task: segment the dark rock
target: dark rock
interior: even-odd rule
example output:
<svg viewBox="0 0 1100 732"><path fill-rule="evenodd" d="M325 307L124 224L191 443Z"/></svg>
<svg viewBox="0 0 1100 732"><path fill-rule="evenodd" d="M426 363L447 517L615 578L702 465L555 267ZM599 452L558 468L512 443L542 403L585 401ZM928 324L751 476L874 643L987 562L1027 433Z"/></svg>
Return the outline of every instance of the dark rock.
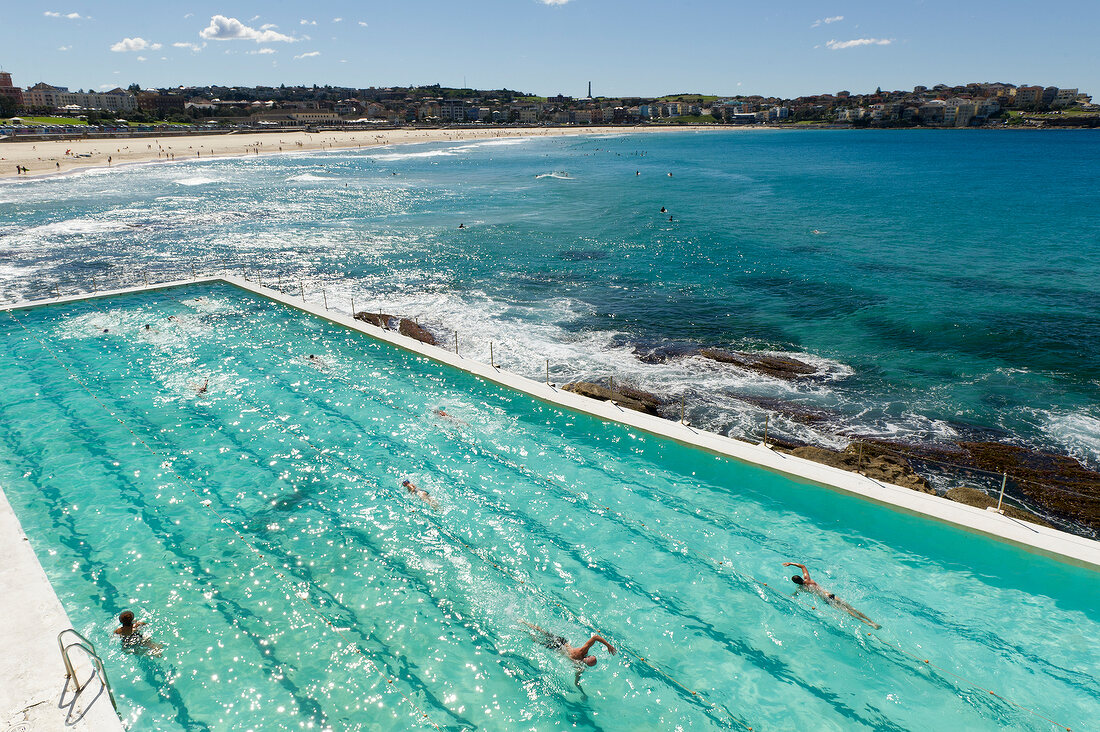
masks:
<svg viewBox="0 0 1100 732"><path fill-rule="evenodd" d="M1100 472L1090 470L1071 457L997 442L961 442L957 444L966 454L965 462L977 468L993 472L1008 472L1009 485L1017 489L1035 505L1056 515L1064 516L1083 524L1095 531L1100 530Z"/></svg>
<svg viewBox="0 0 1100 732"><path fill-rule="evenodd" d="M697 346L684 344L669 344L665 343L654 347L635 345L633 353L641 362L649 364L661 364L673 359L686 357L696 354L698 350Z"/></svg>
<svg viewBox="0 0 1100 732"><path fill-rule="evenodd" d="M924 463L924 468L950 477L968 477L997 482L994 474L1008 473L1006 495L1022 495L1033 505L1050 515L1082 525L1094 532L1100 531L1100 473L1089 469L1070 457L996 441L961 441L947 445L915 444L864 439L865 449L877 444L881 449L903 451L911 462Z"/></svg>
<svg viewBox="0 0 1100 732"><path fill-rule="evenodd" d="M438 345L432 334L412 320L403 318L400 320L399 331L401 334L427 344L432 345Z"/></svg>
<svg viewBox="0 0 1100 732"><path fill-rule="evenodd" d="M622 407L657 416L658 412L658 407L662 402L658 397L645 391L628 387L620 387L613 392L607 387L589 382L575 382L564 386L563 390L571 392L602 401L610 400Z"/></svg>
<svg viewBox="0 0 1100 732"><path fill-rule="evenodd" d="M853 472L860 472L871 479L879 480L926 493L935 494L936 492L924 478L917 474L905 458L876 449L871 445L864 443L861 457L859 444L851 443L842 452L814 446L799 447L784 451L796 456Z"/></svg>
<svg viewBox="0 0 1100 732"><path fill-rule="evenodd" d="M362 311L355 314L355 319L386 329L390 329L390 323L395 317L388 314L375 313Z"/></svg>
<svg viewBox="0 0 1100 732"><path fill-rule="evenodd" d="M980 508L995 507L997 503L996 499L975 488L963 486L950 488L944 496L951 500ZM1049 523L1033 513L1012 506L1001 505L1005 516L1049 527Z"/></svg>
<svg viewBox="0 0 1100 732"><path fill-rule="evenodd" d="M719 349L709 349L701 349L697 352L700 356L723 363L729 363L745 369L759 372L776 378L791 379L816 373L817 369L811 365L793 358L741 352L732 352Z"/></svg>

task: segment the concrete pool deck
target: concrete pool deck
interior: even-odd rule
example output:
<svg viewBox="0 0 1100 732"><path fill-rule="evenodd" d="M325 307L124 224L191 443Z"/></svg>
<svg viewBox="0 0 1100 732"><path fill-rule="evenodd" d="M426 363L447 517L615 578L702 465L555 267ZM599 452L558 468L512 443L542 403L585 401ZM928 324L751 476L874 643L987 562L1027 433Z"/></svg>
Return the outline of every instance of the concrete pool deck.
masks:
<svg viewBox="0 0 1100 732"><path fill-rule="evenodd" d="M0 564L0 604L5 620L0 626L0 728L5 732L31 732L70 730L94 732L108 732L124 729L102 685L95 679L77 696L65 678L65 669L56 640L58 633L73 626L55 593L0 486L0 555L5 559ZM82 683L94 674L82 651L74 650L71 656Z"/></svg>
<svg viewBox="0 0 1100 732"><path fill-rule="evenodd" d="M225 283L355 331L559 407L623 425L783 475L795 481L855 495L888 508L942 522L1064 562L1100 572L1100 542L1037 525L775 451L763 445L730 438L578 395L504 370L354 319L351 314L339 314L321 302L310 302L300 295L289 295L237 276L202 277L0 306L0 311L20 310L63 303L200 284ZM64 670L56 644L56 634L71 625L0 487L0 556L14 558L0 569L0 604L10 621L0 632L0 722L8 723L0 732L27 724L25 730L56 729L110 730L123 728L104 693L99 696L77 727L65 724L65 709L59 707ZM18 619L30 616L36 632L27 634ZM85 693L90 700L97 690L95 682Z"/></svg>

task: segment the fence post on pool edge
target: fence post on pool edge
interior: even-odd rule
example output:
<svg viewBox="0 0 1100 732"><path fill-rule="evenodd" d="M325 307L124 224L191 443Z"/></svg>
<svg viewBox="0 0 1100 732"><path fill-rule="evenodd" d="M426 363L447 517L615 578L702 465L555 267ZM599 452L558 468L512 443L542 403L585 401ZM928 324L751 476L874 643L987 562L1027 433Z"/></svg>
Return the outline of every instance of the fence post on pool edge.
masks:
<svg viewBox="0 0 1100 732"><path fill-rule="evenodd" d="M303 301L305 303L304 284L300 279L300 287L301 297Z"/></svg>
<svg viewBox="0 0 1100 732"><path fill-rule="evenodd" d="M550 385L549 370L549 361L550 360L546 359L546 381L547 385Z"/></svg>
<svg viewBox="0 0 1100 732"><path fill-rule="evenodd" d="M1005 470L1003 474L1002 483L996 509L998 512L1002 512L1002 503L1007 481L1007 470Z"/></svg>
<svg viewBox="0 0 1100 732"><path fill-rule="evenodd" d="M327 301L327 295L324 288L322 288L323 301L326 312L328 310Z"/></svg>
<svg viewBox="0 0 1100 732"><path fill-rule="evenodd" d="M613 375L609 375L609 391L610 393L609 398L609 402L610 400L613 404L614 396Z"/></svg>
<svg viewBox="0 0 1100 732"><path fill-rule="evenodd" d="M354 298L352 295L351 300L351 316L354 320L355 312Z"/></svg>
<svg viewBox="0 0 1100 732"><path fill-rule="evenodd" d="M263 286L262 277L261 275L257 275L257 280L258 286L262 288Z"/></svg>
<svg viewBox="0 0 1100 732"><path fill-rule="evenodd" d="M97 292L97 288L95 278L93 274L91 278L92 280L92 284L93 292Z"/></svg>
<svg viewBox="0 0 1100 732"><path fill-rule="evenodd" d="M458 332L456 328L455 335L455 349L456 355L459 355L459 347Z"/></svg>
<svg viewBox="0 0 1100 732"><path fill-rule="evenodd" d="M763 440L763 445L766 449L767 445L767 438L769 422L769 416L767 413L765 416L765 424Z"/></svg>
<svg viewBox="0 0 1100 732"><path fill-rule="evenodd" d="M192 279L197 279L197 277L194 262L192 259L190 262L191 273L192 275Z"/></svg>
<svg viewBox="0 0 1100 732"><path fill-rule="evenodd" d="M863 447L862 444L862 440L858 444L857 473L862 473L861 467L862 465L862 451Z"/></svg>
<svg viewBox="0 0 1100 732"><path fill-rule="evenodd" d="M681 424L685 424L685 398L683 394L681 396L681 421L680 419Z"/></svg>
<svg viewBox="0 0 1100 732"><path fill-rule="evenodd" d="M148 270L146 269L144 270L143 271L143 278L144 286L148 287L149 283L148 282Z"/></svg>
<svg viewBox="0 0 1100 732"><path fill-rule="evenodd" d="M490 341L490 363L491 367L495 368L495 365L493 351L493 343L494 342Z"/></svg>
<svg viewBox="0 0 1100 732"><path fill-rule="evenodd" d="M59 287L55 282L55 291L57 299L61 298Z"/></svg>

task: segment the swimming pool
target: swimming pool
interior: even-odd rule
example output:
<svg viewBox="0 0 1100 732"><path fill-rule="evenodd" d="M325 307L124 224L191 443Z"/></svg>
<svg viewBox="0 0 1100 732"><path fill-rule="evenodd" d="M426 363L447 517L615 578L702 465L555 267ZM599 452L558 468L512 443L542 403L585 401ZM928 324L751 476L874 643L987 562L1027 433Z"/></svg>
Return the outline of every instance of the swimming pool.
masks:
<svg viewBox="0 0 1100 732"><path fill-rule="evenodd" d="M0 480L75 626L105 648L124 721L133 728L534 729L747 729L1052 729L1051 721L1082 730L1097 717L1100 611L1093 572L554 406L226 285L213 284L5 313L0 432ZM595 630L621 651L584 673L578 689L570 663L532 641L523 622L535 623L576 642ZM819 581L884 626L878 632L793 591L787 560L805 562ZM160 658L131 655L110 643L114 616L127 606L151 621L152 635L166 647ZM434 507L402 491L404 478L431 492Z"/></svg>

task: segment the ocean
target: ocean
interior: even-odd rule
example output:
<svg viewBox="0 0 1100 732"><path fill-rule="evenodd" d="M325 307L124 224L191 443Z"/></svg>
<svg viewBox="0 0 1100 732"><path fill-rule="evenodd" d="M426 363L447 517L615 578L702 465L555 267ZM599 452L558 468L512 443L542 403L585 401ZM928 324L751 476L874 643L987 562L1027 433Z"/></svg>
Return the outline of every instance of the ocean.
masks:
<svg viewBox="0 0 1100 732"><path fill-rule="evenodd" d="M736 437L775 437L839 448L856 436L945 445L960 439L990 439L1070 454L1094 469L1100 467L1100 140L1092 131L831 131L729 130L460 142L148 164L0 185L0 298L10 301L142 281L228 270L344 308L412 316L461 353L494 362L509 370L558 382L615 380L661 396L665 415L679 419L680 400L691 423ZM790 381L697 356L700 347L791 356L815 366L815 374Z"/></svg>

